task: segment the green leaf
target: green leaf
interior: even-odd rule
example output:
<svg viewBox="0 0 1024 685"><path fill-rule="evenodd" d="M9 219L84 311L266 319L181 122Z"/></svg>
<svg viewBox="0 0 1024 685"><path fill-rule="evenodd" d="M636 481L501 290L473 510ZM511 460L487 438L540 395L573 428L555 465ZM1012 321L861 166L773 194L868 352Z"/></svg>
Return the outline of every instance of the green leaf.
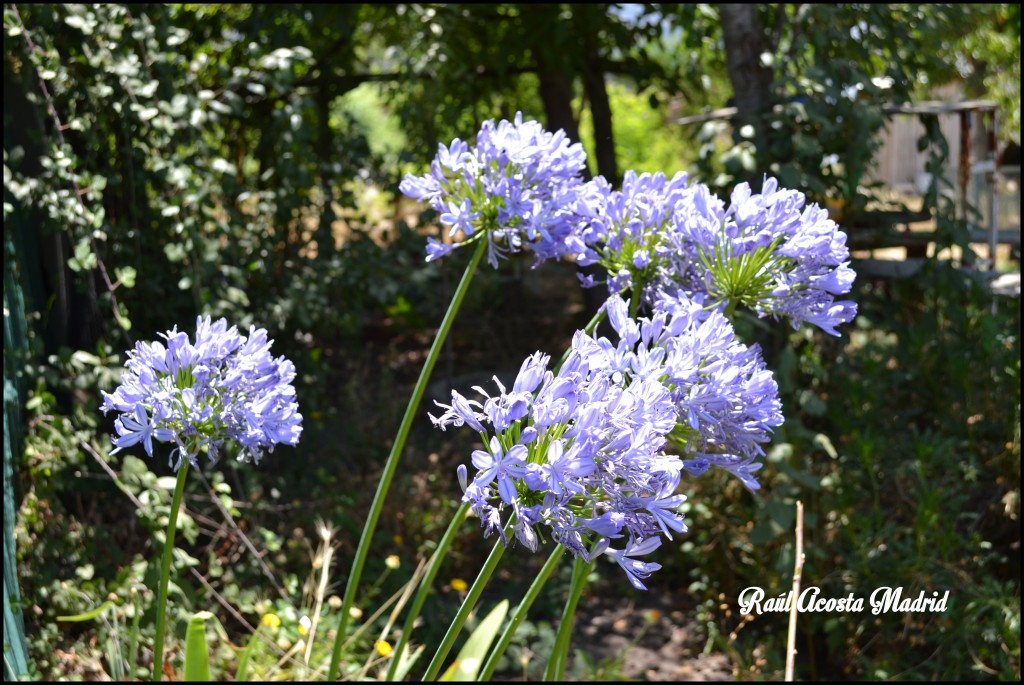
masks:
<svg viewBox="0 0 1024 685"><path fill-rule="evenodd" d="M126 288L130 289L134 287L136 283L137 273L136 268L128 266L130 267L121 267L115 268L115 277L120 284Z"/></svg>
<svg viewBox="0 0 1024 685"><path fill-rule="evenodd" d="M443 681L452 681L465 682L475 680L491 646L507 614L509 606L508 600L502 600L488 615L471 634L450 667L438 680Z"/></svg>
<svg viewBox="0 0 1024 685"><path fill-rule="evenodd" d="M85 350L78 350L71 354L71 361L76 368L82 369L93 366L97 366L102 363L101 359L97 356Z"/></svg>
<svg viewBox="0 0 1024 685"><path fill-rule="evenodd" d="M238 665L235 678L235 682L243 682L246 680L248 667L253 652L259 642L259 636L263 625L261 621L257 626L255 631L250 638L247 645L239 659Z"/></svg>
<svg viewBox="0 0 1024 685"><path fill-rule="evenodd" d="M819 491L822 487L821 478L812 473L794 468L788 464L780 462L777 466L780 472L784 474L794 481L813 491Z"/></svg>
<svg viewBox="0 0 1024 685"><path fill-rule="evenodd" d="M78 272L84 270L90 270L96 267L97 263L96 255L92 251L91 247L88 240L83 240L76 244L74 257L68 259L68 265L73 271Z"/></svg>
<svg viewBox="0 0 1024 685"><path fill-rule="evenodd" d="M209 666L209 659L206 635L206 620L213 618L213 614L207 611L199 611L190 620L186 637L184 672L184 681L189 682L207 682L211 681Z"/></svg>
<svg viewBox="0 0 1024 685"><path fill-rule="evenodd" d="M108 600L96 608L88 612L82 614L66 616L57 616L55 620L63 622L82 622L91 620L97 617L105 611L116 604L112 601Z"/></svg>
<svg viewBox="0 0 1024 685"><path fill-rule="evenodd" d="M162 489L172 491L175 489L176 483L176 478L172 476L165 477L159 477L157 480L157 486Z"/></svg>
<svg viewBox="0 0 1024 685"><path fill-rule="evenodd" d="M88 21L83 17L78 15L70 15L65 18L65 23L73 28L83 31L85 33L91 33L91 28Z"/></svg>
<svg viewBox="0 0 1024 685"><path fill-rule="evenodd" d="M825 451L828 456L833 459L837 459L839 455L836 449L828 436L820 433L814 437L813 443L824 451Z"/></svg>
<svg viewBox="0 0 1024 685"><path fill-rule="evenodd" d="M403 650L399 664L395 670L394 679L396 682L403 681L411 668L417 661L424 651L425 645L420 645L415 651Z"/></svg>

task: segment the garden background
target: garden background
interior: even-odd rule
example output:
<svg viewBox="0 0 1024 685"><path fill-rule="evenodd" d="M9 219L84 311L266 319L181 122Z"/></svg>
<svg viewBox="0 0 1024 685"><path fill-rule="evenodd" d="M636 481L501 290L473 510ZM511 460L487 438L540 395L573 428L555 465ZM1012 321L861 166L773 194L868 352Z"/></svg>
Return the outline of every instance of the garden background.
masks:
<svg viewBox="0 0 1024 685"><path fill-rule="evenodd" d="M226 459L190 479L180 530L172 634L180 643L189 615L204 608L218 615L213 671L227 680L238 666L235 650L268 613L281 619L251 667L253 677L304 679L313 673L286 653L299 640L325 563L321 531L329 529L333 547L322 615L332 615L393 432L467 255L425 264L424 245L438 218L397 191L404 173L422 173L440 143L471 136L485 119L525 113L585 144L591 171L617 183L626 171L685 171L722 192L768 173L850 220L892 196L891 189L867 181L887 105L929 98L944 83L999 103L1001 150L1019 149L1020 9L1009 5L47 5L4 4L5 500L5 671L39 679L133 679L147 674L157 560L175 479L163 456L109 455L112 419L99 413L100 390L112 391L130 346L202 314L269 329L276 353L292 359L305 430L298 448L279 448L255 468ZM599 571L584 597L576 632L573 678L779 678L785 659L785 614L740 617L736 597L747 586L785 593L793 575L795 501L806 504L804 583L833 598L899 585L908 592L951 590L944 614L802 614L799 622L797 673L803 679L1020 679L1020 299L995 297L972 273L967 221L942 170L950 143L926 120L919 144L932 178L922 197L898 198L933 217L932 256L912 280L859 278L852 292L860 313L839 339L755 318L739 323L745 338L759 341L780 385L787 423L775 433L757 496L722 475L687 485L689 534L661 549L662 570L644 594ZM359 601L366 614L408 580L459 504L455 469L475 447L472 435L435 431L426 416L431 401L514 372L537 349L556 356L597 307L568 263L532 268L528 257L479 272L434 377L383 516ZM473 524L462 530L413 640L437 644L490 545ZM499 673L536 680L543 671L570 576L568 564L558 571L510 649ZM484 608L522 593L542 562L515 548L482 602ZM733 119L686 127L678 119L730 104ZM386 615L351 650L371 655ZM104 606L91 621L57 621ZM170 648L169 663L180 671L180 649Z"/></svg>

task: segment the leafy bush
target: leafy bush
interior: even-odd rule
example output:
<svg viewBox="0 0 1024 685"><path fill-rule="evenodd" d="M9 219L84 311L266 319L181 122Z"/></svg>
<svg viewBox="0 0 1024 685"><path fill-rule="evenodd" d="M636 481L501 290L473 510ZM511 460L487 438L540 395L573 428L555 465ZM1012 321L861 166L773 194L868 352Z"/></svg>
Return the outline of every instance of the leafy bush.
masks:
<svg viewBox="0 0 1024 685"><path fill-rule="evenodd" d="M769 481L756 501L732 489L700 486L699 497L706 504L691 510L692 530L675 563L691 570L691 591L704 598L704 615L742 674L782 676L787 613L740 617L734 600L745 587L760 586L771 596L789 591L793 569L795 500L806 505L803 587L818 586L823 598L864 597L876 587L904 587L904 595L950 590L949 608L942 614L860 613L806 613L800 614L797 668L801 678L934 679L1017 678L1020 672L1018 527L1020 488L1019 402L1020 374L1019 310L1012 301L997 300L957 270L936 263L916 282L864 282L857 287L858 326L833 362L826 364L837 344L793 333L797 355L784 349L778 363L788 420L768 456ZM751 520L747 531L726 533L726 520Z"/></svg>
<svg viewBox="0 0 1024 685"><path fill-rule="evenodd" d="M402 106L419 115L437 105L437 117L395 121L373 90L323 67L331 59L350 66L372 53L393 60L385 45L350 41L374 18L372 6L304 6L292 16L258 6L5 5L5 228L16 242L13 266L25 285L33 327L25 447L19 468L18 558L32 658L41 678L145 676L157 571L152 561L171 505L165 464L127 458L104 469L111 427L96 411L101 390L112 390L129 343L201 312L267 327L299 371L298 386L309 428L306 464L269 463L261 478L226 463L190 489L182 523L185 553L177 555L175 633L182 636L191 610L215 606L226 633L216 642L215 674L234 673L239 659L229 643L250 635L271 612L281 625L262 627L250 673L261 678L311 675L283 656L298 643L322 562L317 514L328 511L335 540L356 540L385 444L453 283L422 259L423 235L436 218L400 204L396 180L435 146L437 126L460 133L513 102L538 103L536 76L524 73L498 100L464 108L440 88L406 88ZM1019 678L1020 308L993 302L954 272L935 266L914 283L858 283L861 320L847 344L747 321L741 337L760 339L783 390L788 423L777 432L760 499L714 477L692 486L691 530L665 569L688 581L688 595L711 635L710 648L728 652L743 677L776 677L784 661L784 629L771 618L741 619L731 607L740 590L752 584L785 590L793 569L793 501L807 504L806 577L831 597L882 585L951 589L951 608L935 617L804 614L800 623L801 677ZM852 177L821 166L822 158L849 145L851 119L866 133L878 125L874 106L843 92L868 76L862 66L839 60L780 81L782 148L771 152L784 184L826 194L850 191ZM521 312L558 298L525 292L519 266L480 276L465 305L475 322L453 333L446 374L516 362L537 347L549 352L577 326L552 307L528 327ZM397 478L403 506L385 512L377 543L393 546L403 565L390 573L383 559L370 559L367 576L380 581L366 601L398 591L454 510L453 455L470 450L470 437L446 441L426 431L415 425L414 468ZM621 168L673 171L692 156L644 97L614 83L611 89ZM535 676L554 639L555 605L537 605L535 620L511 648L505 672ZM436 641L459 601L452 586L428 599L424 641ZM463 539L443 574L468 577L479 564L482 550ZM355 648L369 654L386 621L376 618ZM428 8L417 7L422 32L432 31ZM353 544L341 544L335 564L350 562ZM744 158L737 151L728 172L741 177ZM92 621L56 621L104 608ZM570 583L565 573L552 583L560 596ZM511 585L535 568L501 578ZM811 102L790 99L809 87ZM729 521L751 521L739 532Z"/></svg>

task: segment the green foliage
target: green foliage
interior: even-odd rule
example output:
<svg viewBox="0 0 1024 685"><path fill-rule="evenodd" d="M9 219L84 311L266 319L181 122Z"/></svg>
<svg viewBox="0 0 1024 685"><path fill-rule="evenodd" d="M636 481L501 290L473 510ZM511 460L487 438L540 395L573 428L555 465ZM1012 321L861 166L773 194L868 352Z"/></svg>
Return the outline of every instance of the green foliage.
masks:
<svg viewBox="0 0 1024 685"><path fill-rule="evenodd" d="M1021 25L1019 4L987 4L973 7L980 14L975 30L961 31L957 40L943 46L947 62L956 66L957 76L964 79L968 96L973 98L994 99L999 103L999 134L1002 141L1011 141L1019 145L1021 128L1020 109L1021 96L1020 49Z"/></svg>
<svg viewBox="0 0 1024 685"><path fill-rule="evenodd" d="M109 459L111 423L98 412L101 392L113 390L129 346L202 313L269 328L281 353L295 361L306 430L301 453L278 453L259 473L226 462L189 481L174 564L168 661L176 677L191 615L214 610L226 633L207 643L211 671L246 679L318 677L330 648L338 578L330 575L318 614L315 598L324 566L313 512L327 517L341 544L328 569L347 564L404 391L448 297L464 254L439 267L423 263L423 236L436 218L402 202L396 183L454 137L466 137L487 117L544 116L541 70L564 70L572 114L593 157L593 104L581 89L581 72L593 58L607 77L619 169L673 173L703 157L705 178L723 186L767 171L813 196L862 202L858 180L870 161L882 100L904 100L960 72L994 92L1010 113L1002 130L1019 134L1019 10L1014 6L763 5L764 25L779 32L773 53L775 103L766 149L709 125L696 146L685 141L672 118L724 104L730 93L713 5L637 5L608 14L602 6L505 4L493 5L240 5L5 5L5 228L20 235L16 271L26 284L32 331L24 448L19 465L18 558L29 644L39 679L145 678L150 667L158 553L172 498L164 457ZM720 607L751 583L784 590L791 578L793 502L807 503L808 581L834 597L883 585L951 589L951 609L934 617L803 615L800 624L801 677L1019 678L1019 309L993 304L950 271L932 266L917 284L860 284L861 321L847 343L743 323L773 355L790 422L777 435L759 498L713 476L694 483L688 517L692 529L665 570L687 581L713 648L726 652L750 678L780 675L786 631L766 617L748 623ZM428 436L425 421L414 429L416 466L398 477L400 507L386 512L379 540L409 560L424 555L457 505L451 455L468 453L470 438ZM480 274L465 304L475 322L454 333L446 374L478 360L466 348L519 358L533 349L515 349L522 269ZM500 663L502 672L536 679L553 647L558 603L545 592ZM378 677L386 662L373 644L395 637L387 616L367 613L344 655L347 677ZM378 581L358 603L373 607L401 589L412 569L394 572L371 557L366 576ZM454 592L433 593L416 639L436 643L454 611ZM955 245L959 231L939 174L925 201L937 211L941 245ZM471 577L479 551L462 539L446 572ZM620 664L577 659L575 676L613 679ZM932 126L922 140L940 165L945 143ZM548 589L560 597L569 583L564 572ZM320 630L310 637L300 621L318 616ZM307 639L312 643L309 666L296 646Z"/></svg>
<svg viewBox="0 0 1024 685"><path fill-rule="evenodd" d="M702 178L723 190L744 179L758 188L763 173L773 174L784 187L799 188L822 206L827 199L842 200L849 214L863 210L871 191L862 181L880 144L877 134L885 123L882 105L930 97L930 87L948 81L954 75L946 48L931 47L952 44L968 31L982 26L989 11L978 6L948 5L805 5L761 6L760 18L768 36L769 51L761 59L771 70L771 105L756 124L735 129L723 149L722 138L732 129L724 122L708 122L700 132Z"/></svg>
<svg viewBox="0 0 1024 685"><path fill-rule="evenodd" d="M918 282L861 283L855 294L862 310L847 343L795 332L775 363L788 421L770 449L761 496L752 498L730 484L695 482L689 534L675 563L692 569L690 590L705 601L703 618L712 629L712 645L729 653L744 674L780 677L784 665L787 613L745 617L734 615L735 599L745 587L757 586L774 596L789 590L793 567L794 502L805 503L803 587L819 586L823 598L864 597L883 586L904 588L904 595L950 590L949 608L940 614L862 613L801 613L799 620L797 671L799 678L1014 679L1020 676L1019 554L1013 549L1019 514L1019 444L1012 439L1019 426L1020 378L1019 310L1013 302L1001 302L994 312L990 296L955 269L936 264ZM752 521L746 530L734 528L737 520Z"/></svg>
<svg viewBox="0 0 1024 685"><path fill-rule="evenodd" d="M475 680L484 662L508 612L509 606L508 600L503 600L489 612L487 616L474 628L449 668L439 677L438 681L448 681L465 682Z"/></svg>
<svg viewBox="0 0 1024 685"><path fill-rule="evenodd" d="M670 178L678 171L688 171L694 167L697 159L694 148L683 138L683 131L678 127L668 123L667 106L651 107L652 101L658 103L653 90L645 93L633 92L626 84L613 81L607 85L613 113L616 158L623 169L652 173L661 172ZM588 110L583 110L580 122L580 133L589 158L595 157L592 116Z"/></svg>
<svg viewBox="0 0 1024 685"><path fill-rule="evenodd" d="M556 629L549 620L527 620L522 623L517 631L504 656L499 660L497 672L501 674L515 674L520 676L526 681L542 679L547 665L547 659L555 647ZM544 615L556 616L562 607L553 604ZM566 568L572 569L567 563Z"/></svg>

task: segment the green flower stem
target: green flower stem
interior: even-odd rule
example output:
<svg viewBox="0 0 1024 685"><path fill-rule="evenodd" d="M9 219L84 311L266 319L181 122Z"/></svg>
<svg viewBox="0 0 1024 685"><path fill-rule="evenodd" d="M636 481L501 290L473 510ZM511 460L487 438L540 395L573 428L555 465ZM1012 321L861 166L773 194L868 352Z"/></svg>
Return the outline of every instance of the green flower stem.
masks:
<svg viewBox="0 0 1024 685"><path fill-rule="evenodd" d="M631 292L629 311L629 316L634 319L637 317L642 293L642 287L634 285Z"/></svg>
<svg viewBox="0 0 1024 685"><path fill-rule="evenodd" d="M453 297L430 350L410 400L379 483L356 553L348 579L340 616L327 679L333 681L337 679L342 648L350 619L350 611L354 604L359 582L379 516L416 413L433 369L478 265L488 244L488 240L480 240Z"/></svg>
<svg viewBox="0 0 1024 685"><path fill-rule="evenodd" d="M485 682L489 680L495 671L498 662L503 655L519 626L525 618L530 608L557 565L564 555L565 547L559 544L552 552L547 561L531 585L523 599L514 612L510 621L483 666L477 681Z"/></svg>
<svg viewBox="0 0 1024 685"><path fill-rule="evenodd" d="M585 562L581 557L577 557L569 596L563 612L552 653L545 675L544 680L548 682L559 682L564 680L564 673L567 661L575 615L575 611L587 579L594 562Z"/></svg>
<svg viewBox="0 0 1024 685"><path fill-rule="evenodd" d="M414 623L420 612L434 580L458 530L464 522L470 505L464 502L455 513L449 526L434 553L412 604L391 658L385 681L393 681L403 653L412 633Z"/></svg>
<svg viewBox="0 0 1024 685"><path fill-rule="evenodd" d="M188 459L182 459L177 478L171 506L161 565L161 572L157 604L156 633L154 646L153 681L157 682L161 681L163 670L163 653L165 630L167 596L178 514L181 504L189 463Z"/></svg>
<svg viewBox="0 0 1024 685"><path fill-rule="evenodd" d="M724 313L725 318L732 322L732 318L735 311L738 303L736 299L730 298L728 304Z"/></svg>
<svg viewBox="0 0 1024 685"><path fill-rule="evenodd" d="M484 588L506 549L500 539L495 541L494 546L486 561L469 591L426 671L422 680L426 682L435 680L441 667ZM515 518L514 513L506 524L505 531L506 536L511 532Z"/></svg>

